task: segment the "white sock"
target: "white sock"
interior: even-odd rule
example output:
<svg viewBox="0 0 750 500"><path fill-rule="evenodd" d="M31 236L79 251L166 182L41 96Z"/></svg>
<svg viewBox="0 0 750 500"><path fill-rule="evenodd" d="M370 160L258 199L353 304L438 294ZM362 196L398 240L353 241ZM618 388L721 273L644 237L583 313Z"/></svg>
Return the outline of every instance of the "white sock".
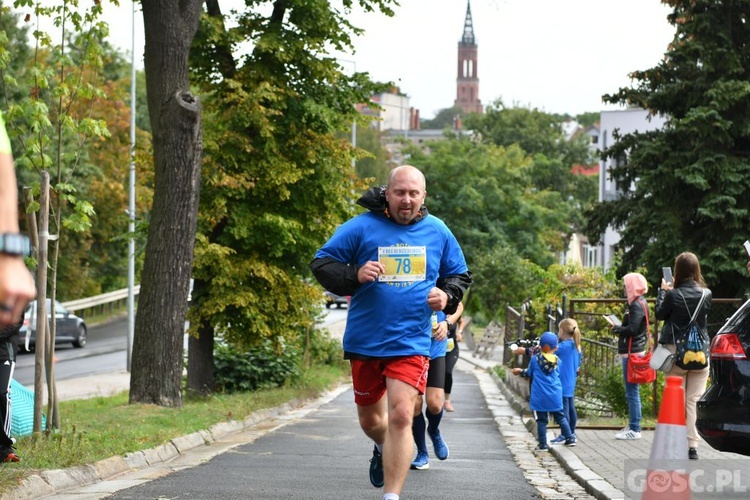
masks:
<svg viewBox="0 0 750 500"><path fill-rule="evenodd" d="M387 493L383 495L383 500L399 500L400 498L401 497L397 494L393 493Z"/></svg>
<svg viewBox="0 0 750 500"><path fill-rule="evenodd" d="M380 454L382 455L383 449L383 445L381 444L375 443L375 446ZM395 499L398 500L398 498Z"/></svg>

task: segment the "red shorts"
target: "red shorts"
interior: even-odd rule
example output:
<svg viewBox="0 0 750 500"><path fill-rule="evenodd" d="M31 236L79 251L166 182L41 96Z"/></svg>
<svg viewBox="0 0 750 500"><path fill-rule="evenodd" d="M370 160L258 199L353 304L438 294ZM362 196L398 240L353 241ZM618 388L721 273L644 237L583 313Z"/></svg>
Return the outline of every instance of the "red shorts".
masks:
<svg viewBox="0 0 750 500"><path fill-rule="evenodd" d="M361 360L355 359L351 360L352 378L356 405L367 406L377 403L386 392L386 378L396 379L416 388L420 394L424 394L426 386L429 364L429 358L425 356L414 356L368 360Z"/></svg>

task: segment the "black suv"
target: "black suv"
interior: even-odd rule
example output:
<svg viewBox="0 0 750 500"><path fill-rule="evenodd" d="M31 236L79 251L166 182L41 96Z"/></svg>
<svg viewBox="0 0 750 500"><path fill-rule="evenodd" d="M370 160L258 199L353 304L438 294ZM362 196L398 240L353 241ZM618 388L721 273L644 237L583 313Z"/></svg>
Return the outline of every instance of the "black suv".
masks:
<svg viewBox="0 0 750 500"><path fill-rule="evenodd" d="M710 446L721 451L750 455L750 361L748 357L750 346L750 299L740 307L720 329L711 341L710 354L710 378L711 384L697 404L697 430Z"/></svg>

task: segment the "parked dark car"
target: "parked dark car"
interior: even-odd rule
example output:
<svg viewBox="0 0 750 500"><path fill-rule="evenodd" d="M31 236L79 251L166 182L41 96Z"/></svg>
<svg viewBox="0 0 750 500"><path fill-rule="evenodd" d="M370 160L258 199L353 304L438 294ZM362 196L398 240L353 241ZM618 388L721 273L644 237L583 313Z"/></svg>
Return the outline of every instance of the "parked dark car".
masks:
<svg viewBox="0 0 750 500"><path fill-rule="evenodd" d="M80 348L84 347L87 342L87 328L83 319L67 310L61 303L55 301L56 340L55 345L72 343L73 347ZM33 350L36 342L37 308L37 301L32 301L25 310L24 315L24 323L20 331L21 339L21 349L24 348L27 331L31 330L29 341L29 350ZM47 315L51 320L50 299L47 299Z"/></svg>
<svg viewBox="0 0 750 500"><path fill-rule="evenodd" d="M337 308L341 308L344 304L348 306L349 302L349 296L340 296L332 293L326 290L324 293L326 300L326 308L330 308L335 305Z"/></svg>
<svg viewBox="0 0 750 500"><path fill-rule="evenodd" d="M750 455L750 361L748 357L750 346L750 300L742 305L719 330L712 340L710 348L710 386L699 401L697 407L697 420L696 425L699 433L709 445L718 450L746 455Z"/></svg>

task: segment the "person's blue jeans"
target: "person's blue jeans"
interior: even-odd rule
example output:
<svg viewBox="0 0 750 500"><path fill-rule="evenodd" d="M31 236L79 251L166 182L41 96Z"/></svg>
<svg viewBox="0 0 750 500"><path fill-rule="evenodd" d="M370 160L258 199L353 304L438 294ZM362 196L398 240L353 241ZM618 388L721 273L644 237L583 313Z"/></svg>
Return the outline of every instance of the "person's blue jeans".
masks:
<svg viewBox="0 0 750 500"><path fill-rule="evenodd" d="M627 379L627 370L628 358L622 358L623 378L625 386L625 397L627 402L629 418L629 428L636 432L640 432L641 430L640 424L642 416L641 409L641 403L639 389L639 385L635 384L629 383Z"/></svg>
<svg viewBox="0 0 750 500"><path fill-rule="evenodd" d="M534 411L537 426L538 440L539 445L547 445L547 427L549 420L549 415L552 414L554 419L560 427L561 433L565 438L566 440L572 438L573 434L568 423L567 419L562 411L552 412Z"/></svg>
<svg viewBox="0 0 750 500"><path fill-rule="evenodd" d="M574 397L567 397L563 396L563 413L566 417L568 421L569 426L572 433L575 434L575 432L577 421L577 413L575 407L574 401Z"/></svg>

